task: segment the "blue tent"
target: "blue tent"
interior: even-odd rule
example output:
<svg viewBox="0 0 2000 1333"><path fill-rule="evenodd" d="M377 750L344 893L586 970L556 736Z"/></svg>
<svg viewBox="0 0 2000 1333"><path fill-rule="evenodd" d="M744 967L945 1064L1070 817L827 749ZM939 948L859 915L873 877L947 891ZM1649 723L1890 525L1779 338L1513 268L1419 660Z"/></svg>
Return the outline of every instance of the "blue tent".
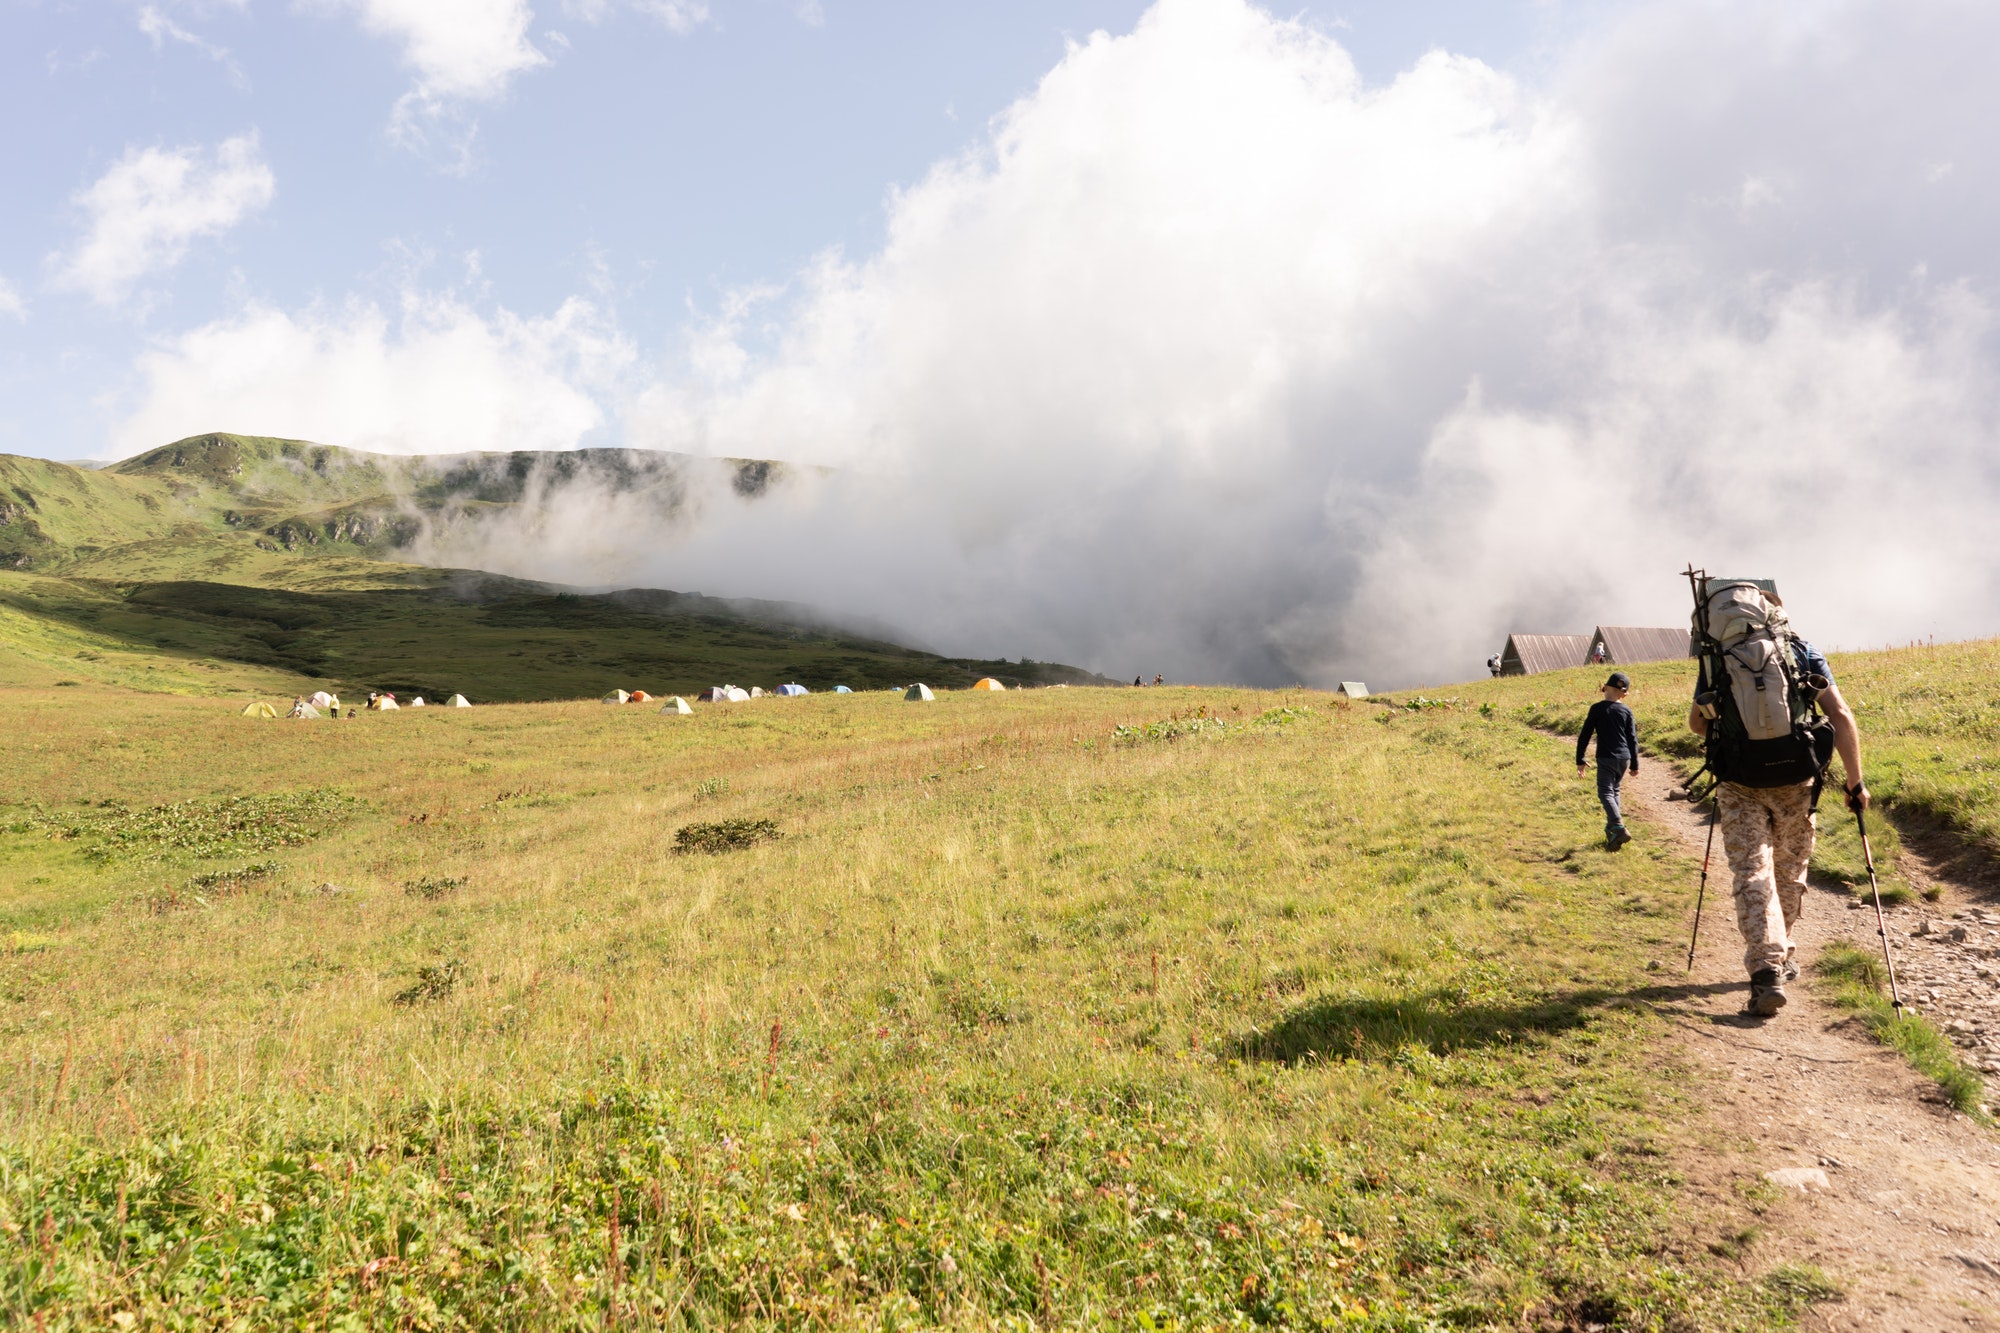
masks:
<svg viewBox="0 0 2000 1333"><path fill-rule="evenodd" d="M839 694L851 694L853 691L848 687L844 685L837 685L834 689L834 693Z"/></svg>
<svg viewBox="0 0 2000 1333"><path fill-rule="evenodd" d="M797 683L787 683L778 687L776 693L781 696L791 697L807 695L809 692L807 688Z"/></svg>

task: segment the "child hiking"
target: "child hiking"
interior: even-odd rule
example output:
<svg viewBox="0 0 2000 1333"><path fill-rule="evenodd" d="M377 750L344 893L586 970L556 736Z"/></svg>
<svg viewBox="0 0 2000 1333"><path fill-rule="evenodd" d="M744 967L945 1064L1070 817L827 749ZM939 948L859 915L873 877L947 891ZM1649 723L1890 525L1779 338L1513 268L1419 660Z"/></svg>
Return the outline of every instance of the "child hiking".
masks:
<svg viewBox="0 0 2000 1333"><path fill-rule="evenodd" d="M1623 824L1620 803L1620 785L1627 772L1637 773L1639 765L1634 715L1623 702L1630 689L1630 678L1623 672L1613 672L1601 688L1602 700L1592 705L1577 738L1576 760L1579 777L1586 773L1585 751L1594 734L1597 740L1597 791L1606 816L1606 850L1617 851L1633 839Z"/></svg>

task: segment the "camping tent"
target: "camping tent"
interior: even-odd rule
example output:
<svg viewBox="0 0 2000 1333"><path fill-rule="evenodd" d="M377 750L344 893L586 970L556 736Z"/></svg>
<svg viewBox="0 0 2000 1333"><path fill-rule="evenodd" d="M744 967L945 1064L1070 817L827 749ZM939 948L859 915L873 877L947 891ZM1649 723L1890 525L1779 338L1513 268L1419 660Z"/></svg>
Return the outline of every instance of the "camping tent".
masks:
<svg viewBox="0 0 2000 1333"><path fill-rule="evenodd" d="M1605 650L1604 662L1612 664L1627 665L1648 662L1684 659L1693 654L1691 633L1686 628L1656 628L1600 626L1596 629L1585 655L1585 661L1595 661L1597 648L1601 643Z"/></svg>
<svg viewBox="0 0 2000 1333"><path fill-rule="evenodd" d="M766 692L759 687L751 687L748 697L753 698L764 697Z"/></svg>
<svg viewBox="0 0 2000 1333"><path fill-rule="evenodd" d="M277 718L279 714L276 708L268 702L259 701L250 704L242 710L241 716L261 718Z"/></svg>
<svg viewBox="0 0 2000 1333"><path fill-rule="evenodd" d="M795 683L787 683L777 688L776 694L780 696L789 697L803 696L809 694L809 690L802 685Z"/></svg>
<svg viewBox="0 0 2000 1333"><path fill-rule="evenodd" d="M468 700L461 694L453 694L444 706L454 708L467 708L471 707Z"/></svg>
<svg viewBox="0 0 2000 1333"><path fill-rule="evenodd" d="M1502 656L1502 676L1529 675L1583 665L1592 642L1591 636L1555 634L1510 634Z"/></svg>
<svg viewBox="0 0 2000 1333"><path fill-rule="evenodd" d="M338 708L339 704L338 698L325 691L319 691L310 696L307 702L320 709Z"/></svg>
<svg viewBox="0 0 2000 1333"><path fill-rule="evenodd" d="M298 719L318 719L323 715L308 702L301 700L296 702L286 717Z"/></svg>
<svg viewBox="0 0 2000 1333"><path fill-rule="evenodd" d="M834 687L833 692L837 694L852 694L853 692L851 688L845 685L838 685Z"/></svg>
<svg viewBox="0 0 2000 1333"><path fill-rule="evenodd" d="M601 702L607 704L624 704L628 702L631 696L625 691L621 689L615 689L602 697Z"/></svg>
<svg viewBox="0 0 2000 1333"><path fill-rule="evenodd" d="M415 696L408 705L413 708L420 708L426 706L425 700L420 696Z"/></svg>
<svg viewBox="0 0 2000 1333"><path fill-rule="evenodd" d="M393 695L385 694L379 697L376 703L377 711L399 711L400 707Z"/></svg>
<svg viewBox="0 0 2000 1333"><path fill-rule="evenodd" d="M643 690L635 690L629 696L629 702L639 703L652 702L655 698Z"/></svg>
<svg viewBox="0 0 2000 1333"><path fill-rule="evenodd" d="M665 704L659 711L664 714L690 715L694 712L684 699L677 695L668 699Z"/></svg>
<svg viewBox="0 0 2000 1333"><path fill-rule="evenodd" d="M1344 681L1340 683L1339 693L1350 699L1365 699L1369 697L1369 692L1364 682Z"/></svg>
<svg viewBox="0 0 2000 1333"><path fill-rule="evenodd" d="M733 702L742 702L750 700L758 692L754 690L746 691L738 687L729 686L726 691L726 701Z"/></svg>
<svg viewBox="0 0 2000 1333"><path fill-rule="evenodd" d="M994 691L1004 691L1006 687L1002 683L991 677L985 677L975 682L971 688L975 690Z"/></svg>
<svg viewBox="0 0 2000 1333"><path fill-rule="evenodd" d="M935 697L933 692L928 686L921 683L910 685L904 696L907 701L934 701Z"/></svg>

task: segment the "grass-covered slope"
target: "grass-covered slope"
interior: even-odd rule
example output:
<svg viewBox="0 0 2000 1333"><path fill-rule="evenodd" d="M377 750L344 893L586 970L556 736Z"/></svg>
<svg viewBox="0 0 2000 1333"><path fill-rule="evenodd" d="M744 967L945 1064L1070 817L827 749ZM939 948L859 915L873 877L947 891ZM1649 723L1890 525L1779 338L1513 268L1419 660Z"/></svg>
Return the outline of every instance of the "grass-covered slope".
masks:
<svg viewBox="0 0 2000 1333"><path fill-rule="evenodd" d="M1830 655L1835 675L1861 726L1865 773L1874 799L1890 814L1911 815L1944 827L1993 856L2000 856L2000 684L2000 640L1986 640ZM1474 682L1437 691L1470 708L1488 707L1568 735L1576 733L1609 668L1585 667L1543 675ZM1692 770L1699 765L1700 743L1685 726L1696 673L1693 661L1626 666L1635 687L1627 702L1634 709L1643 746ZM1821 819L1821 849L1815 869L1853 883L1866 880L1861 851L1851 818ZM1880 818L1869 826L1879 866L1893 872L1899 840L1893 823ZM1841 770L1836 760L1823 809L1838 811ZM1394 698L1409 704L1420 696L1400 695Z"/></svg>
<svg viewBox="0 0 2000 1333"><path fill-rule="evenodd" d="M1044 691L907 703L884 694L763 701L680 716L572 703L263 724L167 696L5 690L0 753L18 798L0 814L0 1025L0 1307L11 1322L59 1328L315 1324L332 1311L356 1327L1571 1327L1769 1329L1790 1321L1794 1288L1706 1250L1734 1221L1691 1210L1666 1160L1692 1119L1646 1006L1647 960L1677 949L1684 869L1656 848L1607 857L1562 745L1514 717L1223 691Z"/></svg>
<svg viewBox="0 0 2000 1333"><path fill-rule="evenodd" d="M592 596L496 576L408 564L409 542L430 523L476 523L532 501L539 488L576 483L645 496L668 517L702 478L753 498L783 478L778 465L621 450L401 459L284 440L212 434L176 443L100 471L0 456L0 682L121 686L181 692L299 691L462 693L481 701L593 697L613 688L689 693L717 684L879 687L918 680L953 688L990 674L1009 684L1093 683L1096 676L1057 664L949 659L823 625L804 607L647 590Z"/></svg>

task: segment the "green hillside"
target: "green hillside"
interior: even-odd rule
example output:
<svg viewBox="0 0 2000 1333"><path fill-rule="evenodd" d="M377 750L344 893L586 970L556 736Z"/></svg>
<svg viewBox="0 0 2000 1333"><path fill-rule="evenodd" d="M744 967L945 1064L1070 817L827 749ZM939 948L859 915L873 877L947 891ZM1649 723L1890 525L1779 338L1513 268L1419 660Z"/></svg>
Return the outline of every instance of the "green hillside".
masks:
<svg viewBox="0 0 2000 1333"><path fill-rule="evenodd" d="M176 693L299 692L328 687L349 697L373 688L426 694L460 692L482 702L591 697L613 688L689 693L720 683L868 688L922 681L953 688L989 674L1009 684L1097 683L1091 674L1055 664L950 659L827 627L803 607L654 590L589 594L478 572L409 564L407 547L431 524L479 524L531 504L546 489L581 482L644 498L670 517L695 485L725 484L752 500L785 478L781 465L617 450L399 458L278 439L207 435L166 446L100 471L0 455L0 684L119 686Z"/></svg>

